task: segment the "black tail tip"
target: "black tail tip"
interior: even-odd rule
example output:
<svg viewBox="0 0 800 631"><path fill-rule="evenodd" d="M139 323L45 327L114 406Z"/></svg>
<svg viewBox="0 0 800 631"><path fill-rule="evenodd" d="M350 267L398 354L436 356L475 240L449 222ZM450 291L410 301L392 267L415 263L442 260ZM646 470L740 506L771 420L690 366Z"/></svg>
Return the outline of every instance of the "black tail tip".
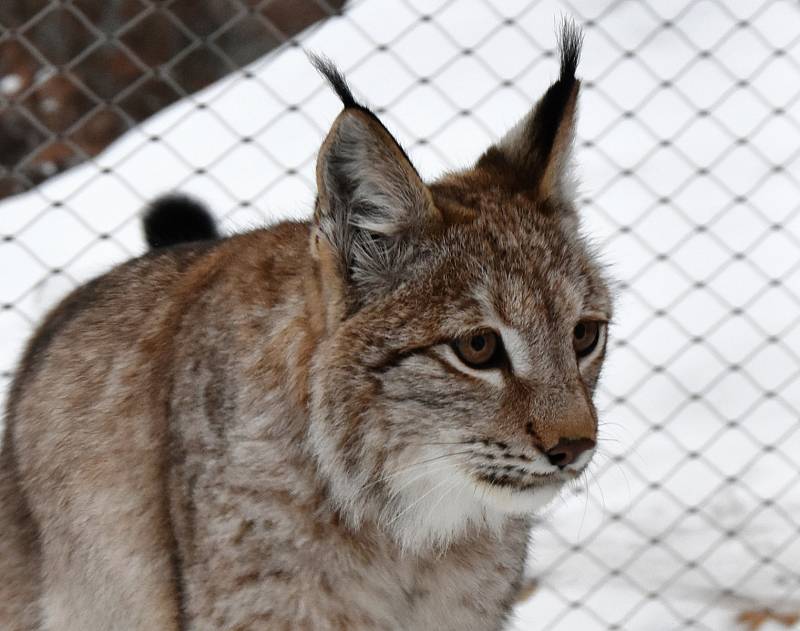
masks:
<svg viewBox="0 0 800 631"><path fill-rule="evenodd" d="M209 211L201 202L181 194L169 194L156 199L144 210L143 221L144 236L150 249L169 247L183 243L215 239L219 237L215 220Z"/></svg>

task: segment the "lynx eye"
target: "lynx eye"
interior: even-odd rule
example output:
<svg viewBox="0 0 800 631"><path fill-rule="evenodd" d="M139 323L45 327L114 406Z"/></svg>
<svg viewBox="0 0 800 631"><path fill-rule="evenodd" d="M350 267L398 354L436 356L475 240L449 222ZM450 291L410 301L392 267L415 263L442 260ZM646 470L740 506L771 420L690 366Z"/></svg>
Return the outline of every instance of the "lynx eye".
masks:
<svg viewBox="0 0 800 631"><path fill-rule="evenodd" d="M600 338L602 323L597 321L589 320L582 320L574 327L573 334L573 347L578 358L583 358L591 354L596 348Z"/></svg>
<svg viewBox="0 0 800 631"><path fill-rule="evenodd" d="M502 346L498 334L492 331L480 331L452 342L452 347L459 359L468 366L474 368L484 368L497 367L503 356Z"/></svg>

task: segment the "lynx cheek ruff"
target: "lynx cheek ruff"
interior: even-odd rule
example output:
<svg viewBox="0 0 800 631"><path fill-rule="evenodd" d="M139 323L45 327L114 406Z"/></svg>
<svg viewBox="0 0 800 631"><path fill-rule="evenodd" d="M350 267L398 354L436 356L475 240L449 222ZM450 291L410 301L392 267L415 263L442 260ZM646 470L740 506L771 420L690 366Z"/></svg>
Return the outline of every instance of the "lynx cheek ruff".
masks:
<svg viewBox="0 0 800 631"><path fill-rule="evenodd" d="M560 75L525 117L469 167L425 183L402 148L376 115L356 99L339 71L325 58L311 58L344 104L318 152L314 217L222 238L204 206L180 195L156 200L143 218L151 251L76 289L48 315L29 344L11 387L0 470L0 628L18 630L99 631L103 630L300 629L488 631L504 626L520 588L532 516L586 469L597 441L597 417L592 397L605 352L611 305L607 281L579 233L569 161L580 86L575 76L582 34L567 23L560 34Z"/></svg>

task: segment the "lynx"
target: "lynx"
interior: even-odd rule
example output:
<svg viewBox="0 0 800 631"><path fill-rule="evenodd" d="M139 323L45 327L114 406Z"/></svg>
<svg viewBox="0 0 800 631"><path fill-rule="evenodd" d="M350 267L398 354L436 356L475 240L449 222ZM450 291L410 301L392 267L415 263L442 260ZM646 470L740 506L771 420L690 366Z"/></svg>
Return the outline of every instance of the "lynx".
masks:
<svg viewBox="0 0 800 631"><path fill-rule="evenodd" d="M523 574L532 516L585 470L597 441L597 417L592 397L605 352L611 302L604 274L580 233L569 165L579 85L575 75L582 36L567 24L560 37L560 75L529 113L470 167L425 184L396 140L368 108L356 101L341 74L326 60L315 61L344 104L317 156L317 198L313 218L223 238L191 212L186 218L188 243L162 207L147 222L152 250L77 289L50 313L27 348L10 391L0 477L0 624L4 630L267 630L499 630L508 623Z"/></svg>

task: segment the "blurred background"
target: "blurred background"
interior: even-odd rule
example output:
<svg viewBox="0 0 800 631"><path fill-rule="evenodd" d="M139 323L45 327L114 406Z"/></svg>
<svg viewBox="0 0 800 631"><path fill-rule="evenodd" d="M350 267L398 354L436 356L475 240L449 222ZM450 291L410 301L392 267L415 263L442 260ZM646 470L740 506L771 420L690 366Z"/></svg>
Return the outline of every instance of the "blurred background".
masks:
<svg viewBox="0 0 800 631"><path fill-rule="evenodd" d="M554 33L562 15L571 16L586 32L579 74L583 79L576 155L584 230L596 244L618 285L619 301L610 354L598 397L602 420L600 450L585 481L553 505L534 532L528 571L531 583L516 609L513 630L800 630L800 151L800 5L794 0L681 1L429 0L3 0L0 14L0 398L8 386L20 350L42 314L72 287L145 250L137 214L147 202L165 191L187 192L207 202L229 233L311 213L315 152L341 106L306 60L303 48L329 55L344 70L357 94L377 111L427 178L468 164L527 111L558 73Z"/></svg>

